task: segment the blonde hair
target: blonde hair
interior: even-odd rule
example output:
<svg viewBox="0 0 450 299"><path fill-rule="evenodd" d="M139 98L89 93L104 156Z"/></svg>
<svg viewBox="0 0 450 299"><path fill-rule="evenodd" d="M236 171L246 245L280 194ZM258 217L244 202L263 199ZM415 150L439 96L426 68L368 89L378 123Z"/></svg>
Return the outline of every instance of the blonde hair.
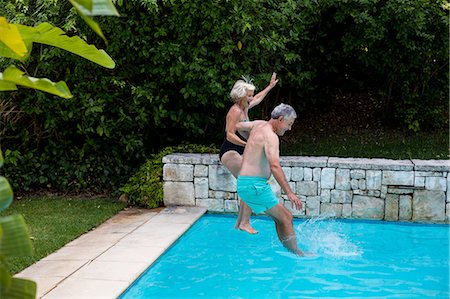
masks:
<svg viewBox="0 0 450 299"><path fill-rule="evenodd" d="M241 79L237 80L232 89L230 93L230 97L231 99L234 103L238 103L242 98L246 96L248 91L255 91L256 88L252 82L252 80L244 76L241 77L244 79Z"/></svg>

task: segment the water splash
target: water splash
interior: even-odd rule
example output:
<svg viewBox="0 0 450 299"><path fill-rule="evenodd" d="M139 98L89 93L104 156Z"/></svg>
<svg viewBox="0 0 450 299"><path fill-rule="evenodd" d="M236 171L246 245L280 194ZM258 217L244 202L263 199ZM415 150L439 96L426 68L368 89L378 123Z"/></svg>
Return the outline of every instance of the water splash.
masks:
<svg viewBox="0 0 450 299"><path fill-rule="evenodd" d="M311 218L297 225L295 229L298 242L300 247L305 248L309 251L315 254L336 257L357 257L363 255L363 250L353 243L348 234L344 233L343 223L333 220L330 216L322 215L322 216Z"/></svg>

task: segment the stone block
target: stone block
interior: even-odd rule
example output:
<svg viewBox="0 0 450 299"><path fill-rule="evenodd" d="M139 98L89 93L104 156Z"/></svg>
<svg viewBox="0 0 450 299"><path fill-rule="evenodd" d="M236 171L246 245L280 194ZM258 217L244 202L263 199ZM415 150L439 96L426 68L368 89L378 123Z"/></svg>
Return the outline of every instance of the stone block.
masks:
<svg viewBox="0 0 450 299"><path fill-rule="evenodd" d="M167 181L169 182L164 182L164 191L163 189L164 197L164 205L167 206L177 205L190 206L195 206L195 199L194 186L193 182L173 182Z"/></svg>
<svg viewBox="0 0 450 299"><path fill-rule="evenodd" d="M351 203L352 199L352 191L338 190L331 190L331 203Z"/></svg>
<svg viewBox="0 0 450 299"><path fill-rule="evenodd" d="M447 181L446 197L446 202L450 202L450 175L449 175L446 177Z"/></svg>
<svg viewBox="0 0 450 299"><path fill-rule="evenodd" d="M350 171L351 170L347 169L338 168L337 170L336 168L335 181L335 188L339 190L349 190L351 189L350 178Z"/></svg>
<svg viewBox="0 0 450 299"><path fill-rule="evenodd" d="M450 171L450 160L420 160L414 159L413 158L412 163L414 163L414 169L417 171L441 171L446 172Z"/></svg>
<svg viewBox="0 0 450 299"><path fill-rule="evenodd" d="M292 181L302 181L304 177L304 171L303 167L292 167L291 170L291 177Z"/></svg>
<svg viewBox="0 0 450 299"><path fill-rule="evenodd" d="M292 172L291 167L282 167L283 172L287 181L289 182L291 179L291 174Z"/></svg>
<svg viewBox="0 0 450 299"><path fill-rule="evenodd" d="M362 179L358 180L358 189L362 190L366 190L367 188L366 181L365 179Z"/></svg>
<svg viewBox="0 0 450 299"><path fill-rule="evenodd" d="M388 188L388 189L387 193L396 194L412 194L414 190L415 189L409 188Z"/></svg>
<svg viewBox="0 0 450 299"><path fill-rule="evenodd" d="M361 168L362 165L364 169L387 170L413 170L414 166L411 161L407 160L378 159L358 158L343 158L329 157L327 165L328 167L351 168Z"/></svg>
<svg viewBox="0 0 450 299"><path fill-rule="evenodd" d="M385 215L384 219L388 221L397 221L399 217L399 195L395 194L387 194L385 200Z"/></svg>
<svg viewBox="0 0 450 299"><path fill-rule="evenodd" d="M209 187L208 178L204 177L200 177L202 178L194 178L195 197L198 198L208 198L208 193Z"/></svg>
<svg viewBox="0 0 450 299"><path fill-rule="evenodd" d="M334 189L335 185L335 168L324 168L322 169L321 178L321 188L330 189Z"/></svg>
<svg viewBox="0 0 450 299"><path fill-rule="evenodd" d="M429 190L446 191L447 184L446 179L445 177L426 177L425 180L425 189Z"/></svg>
<svg viewBox="0 0 450 299"><path fill-rule="evenodd" d="M340 218L342 215L343 205L341 204L325 203L321 203L320 208L320 215L331 217L335 217Z"/></svg>
<svg viewBox="0 0 450 299"><path fill-rule="evenodd" d="M300 181L302 182L297 182L296 194L302 195L305 196L314 196L318 195L318 186L317 182L311 181Z"/></svg>
<svg viewBox="0 0 450 299"><path fill-rule="evenodd" d="M408 195L400 195L399 198L399 220L411 220L412 218L412 196Z"/></svg>
<svg viewBox="0 0 450 299"><path fill-rule="evenodd" d="M422 188L425 187L425 177L421 176L417 176L417 172L415 175L414 183L414 187Z"/></svg>
<svg viewBox="0 0 450 299"><path fill-rule="evenodd" d="M225 199L230 199L228 200L236 199L236 194L235 192L221 191L211 191L211 189L208 193L208 198Z"/></svg>
<svg viewBox="0 0 450 299"><path fill-rule="evenodd" d="M300 167L326 167L327 163L328 157L320 157L316 156L312 157L302 156L282 156L280 159L280 163L283 168L283 166Z"/></svg>
<svg viewBox="0 0 450 299"><path fill-rule="evenodd" d="M377 190L368 190L367 193L368 196L380 197L381 193L381 191Z"/></svg>
<svg viewBox="0 0 450 299"><path fill-rule="evenodd" d="M444 172L428 171L415 171L415 176L426 177L434 176L437 177L445 177Z"/></svg>
<svg viewBox="0 0 450 299"><path fill-rule="evenodd" d="M445 220L447 223L450 222L450 203L446 203L446 220Z"/></svg>
<svg viewBox="0 0 450 299"><path fill-rule="evenodd" d="M368 190L380 190L381 188L382 176L382 172L378 170L367 170L366 173L366 186Z"/></svg>
<svg viewBox="0 0 450 299"><path fill-rule="evenodd" d="M238 201L236 200L224 200L224 212L237 213L239 208L238 205Z"/></svg>
<svg viewBox="0 0 450 299"><path fill-rule="evenodd" d="M321 178L321 168L314 168L313 171L313 181L320 182Z"/></svg>
<svg viewBox="0 0 450 299"><path fill-rule="evenodd" d="M304 170L304 178L302 178L306 181L312 181L313 176L312 171L312 169L307 167L305 167Z"/></svg>
<svg viewBox="0 0 450 299"><path fill-rule="evenodd" d="M352 214L352 204L342 204L342 217L345 218L351 218Z"/></svg>
<svg viewBox="0 0 450 299"><path fill-rule="evenodd" d="M204 165L200 165L198 164L194 166L194 177L207 177L208 175L208 166Z"/></svg>
<svg viewBox="0 0 450 299"><path fill-rule="evenodd" d="M413 214L412 215L412 221L445 221L445 194L443 191L421 190L415 190L413 194L412 207Z"/></svg>
<svg viewBox="0 0 450 299"><path fill-rule="evenodd" d="M223 191L236 192L236 180L232 174L225 167L221 165L208 165L209 179L209 188L212 190Z"/></svg>
<svg viewBox="0 0 450 299"><path fill-rule="evenodd" d="M318 196L314 196L312 197L307 197L306 202L306 215L309 216L318 216L320 213L320 197Z"/></svg>
<svg viewBox="0 0 450 299"><path fill-rule="evenodd" d="M349 171L351 172L350 173L351 179L361 179L365 178L366 174L366 171L362 169L353 169Z"/></svg>
<svg viewBox="0 0 450 299"><path fill-rule="evenodd" d="M322 203L326 202L330 202L331 198L331 190L329 189L321 189L320 196L320 200Z"/></svg>
<svg viewBox="0 0 450 299"><path fill-rule="evenodd" d="M197 206L206 208L208 211L219 212L223 212L224 210L224 200L220 199L210 198L206 198L208 199L198 199L196 200L196 204Z"/></svg>
<svg viewBox="0 0 450 299"><path fill-rule="evenodd" d="M380 220L384 218L384 200L376 197L363 196L359 195L355 195L353 198L352 207L352 217L356 218L365 219L378 219Z"/></svg>
<svg viewBox="0 0 450 299"><path fill-rule="evenodd" d="M393 171L385 170L387 171L383 171L382 180L382 184L387 185L396 185L409 186L413 186L414 184L414 172L412 171Z"/></svg>
<svg viewBox="0 0 450 299"><path fill-rule="evenodd" d="M181 164L165 164L163 167L163 180L166 181L188 181L192 182L193 180L193 169L194 169L193 165Z"/></svg>
<svg viewBox="0 0 450 299"><path fill-rule="evenodd" d="M350 183L351 185L351 189L353 190L357 190L359 188L358 179L351 179Z"/></svg>

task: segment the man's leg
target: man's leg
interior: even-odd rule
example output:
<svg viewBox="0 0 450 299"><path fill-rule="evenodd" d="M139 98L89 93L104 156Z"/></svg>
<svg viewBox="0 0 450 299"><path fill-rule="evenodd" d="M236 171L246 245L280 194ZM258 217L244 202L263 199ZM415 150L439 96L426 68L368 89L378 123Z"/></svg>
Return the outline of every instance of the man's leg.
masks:
<svg viewBox="0 0 450 299"><path fill-rule="evenodd" d="M292 214L279 202L277 205L266 211L266 213L274 219L279 240L280 240L284 247L293 253L298 255L303 256L304 254L298 247L292 221Z"/></svg>

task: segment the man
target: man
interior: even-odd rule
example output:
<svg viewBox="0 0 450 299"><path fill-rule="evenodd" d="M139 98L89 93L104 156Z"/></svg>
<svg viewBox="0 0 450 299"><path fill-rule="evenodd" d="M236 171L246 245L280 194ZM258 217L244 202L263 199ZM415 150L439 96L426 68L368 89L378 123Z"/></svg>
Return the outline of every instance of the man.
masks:
<svg viewBox="0 0 450 299"><path fill-rule="evenodd" d="M286 131L290 130L297 116L296 112L291 106L284 104L280 104L273 109L270 121L264 121L242 122L236 125L238 130L251 130L244 152L241 169L237 181L237 191L242 200L256 213L260 213L264 212L274 219L279 240L291 252L298 255L303 256L304 254L298 247L292 221L292 215L278 200L267 181L272 173L280 186L285 192L292 204L292 208L301 209L302 204L300 200L291 189L285 177L280 164L279 149L279 136L283 136Z"/></svg>

